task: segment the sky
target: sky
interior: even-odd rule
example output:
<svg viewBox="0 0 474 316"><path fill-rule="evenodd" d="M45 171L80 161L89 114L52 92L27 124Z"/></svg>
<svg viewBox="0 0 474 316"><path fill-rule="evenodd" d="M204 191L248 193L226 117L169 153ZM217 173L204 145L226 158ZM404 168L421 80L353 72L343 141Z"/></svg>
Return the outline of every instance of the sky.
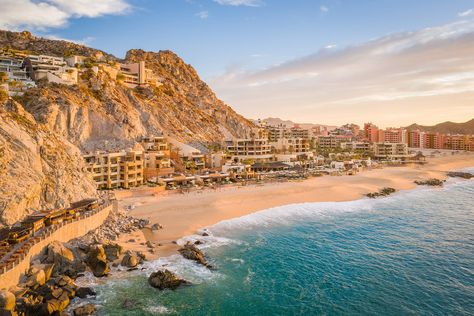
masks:
<svg viewBox="0 0 474 316"><path fill-rule="evenodd" d="M151 51L171 49L193 66L219 97L244 116L251 118L279 117L302 123L318 123L336 125L352 122L360 124L369 120L382 127L408 125L415 122L428 125L449 120L461 123L474 117L474 0L204 0L0 0L0 29L28 30L39 36L71 40L106 51L122 58L128 49L139 48Z"/></svg>

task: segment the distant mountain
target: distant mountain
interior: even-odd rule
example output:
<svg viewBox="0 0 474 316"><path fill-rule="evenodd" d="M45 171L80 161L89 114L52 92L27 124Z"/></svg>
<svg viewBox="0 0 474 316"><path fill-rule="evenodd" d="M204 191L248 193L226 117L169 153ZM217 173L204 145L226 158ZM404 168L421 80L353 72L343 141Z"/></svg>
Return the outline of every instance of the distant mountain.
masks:
<svg viewBox="0 0 474 316"><path fill-rule="evenodd" d="M260 121L265 122L269 125L277 125L282 124L286 126L287 127L292 127L296 125L301 126L299 127L303 128L310 129L309 128L321 126L326 127L330 130L335 128L338 126L333 126L321 124L309 123L297 123L290 120L283 120L279 118L274 118L270 117L265 119L261 119ZM258 123L258 119L253 122Z"/></svg>
<svg viewBox="0 0 474 316"><path fill-rule="evenodd" d="M468 121L463 123L456 123L448 121L431 126L426 126L415 124L408 126L407 129L419 129L423 131L432 132L437 132L447 134L474 134L474 118Z"/></svg>

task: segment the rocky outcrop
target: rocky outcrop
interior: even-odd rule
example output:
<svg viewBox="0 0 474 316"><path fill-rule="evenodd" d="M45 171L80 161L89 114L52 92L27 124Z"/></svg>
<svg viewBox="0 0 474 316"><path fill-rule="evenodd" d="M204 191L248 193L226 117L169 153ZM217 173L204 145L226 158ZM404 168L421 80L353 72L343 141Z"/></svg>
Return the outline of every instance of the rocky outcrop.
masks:
<svg viewBox="0 0 474 316"><path fill-rule="evenodd" d="M457 177L465 179L469 179L474 178L474 174L467 172L449 172L446 174L450 177Z"/></svg>
<svg viewBox="0 0 474 316"><path fill-rule="evenodd" d="M85 304L74 309L73 311L73 315L76 316L83 316L94 315L96 311L96 307L92 304Z"/></svg>
<svg viewBox="0 0 474 316"><path fill-rule="evenodd" d="M433 179L423 180L415 180L414 183L418 184L416 185L434 186L443 186L443 184L446 181L434 178Z"/></svg>
<svg viewBox="0 0 474 316"><path fill-rule="evenodd" d="M109 271L109 266L108 268L107 260L104 248L102 245L95 245L90 247L87 257L87 264L93 273L97 277L102 277L107 275Z"/></svg>
<svg viewBox="0 0 474 316"><path fill-rule="evenodd" d="M379 192L375 192L366 194L367 197L372 198L382 197L390 195L397 191L393 188L389 187L384 187L386 188L382 188Z"/></svg>
<svg viewBox="0 0 474 316"><path fill-rule="evenodd" d="M25 50L35 54L41 54L52 55L61 57L65 56L78 55L99 58L102 56L110 60L117 59L112 55L102 51L64 40L53 40L39 37L32 35L29 31L16 32L0 30L0 47L6 47L17 50Z"/></svg>
<svg viewBox="0 0 474 316"><path fill-rule="evenodd" d="M183 247L178 250L179 252L184 258L195 261L200 264L205 266L211 269L211 265L207 262L204 255L200 249L195 246L195 245L188 242Z"/></svg>
<svg viewBox="0 0 474 316"><path fill-rule="evenodd" d="M3 310L8 311L12 311L15 309L15 305L16 299L14 294L8 291L3 289L4 290L0 290L0 311Z"/></svg>
<svg viewBox="0 0 474 316"><path fill-rule="evenodd" d="M38 210L44 210L68 206L70 202L83 198L96 196L95 186L83 171L84 164L78 149L64 138L52 132L37 123L32 115L25 111L23 107L17 102L10 100L0 106L0 171L1 175L0 180L0 225L10 225L23 218L28 214Z"/></svg>
<svg viewBox="0 0 474 316"><path fill-rule="evenodd" d="M173 290L176 289L182 285L190 284L189 282L176 276L177 275L166 269L164 270L160 270L151 274L148 279L148 282L151 286L160 290L171 289Z"/></svg>

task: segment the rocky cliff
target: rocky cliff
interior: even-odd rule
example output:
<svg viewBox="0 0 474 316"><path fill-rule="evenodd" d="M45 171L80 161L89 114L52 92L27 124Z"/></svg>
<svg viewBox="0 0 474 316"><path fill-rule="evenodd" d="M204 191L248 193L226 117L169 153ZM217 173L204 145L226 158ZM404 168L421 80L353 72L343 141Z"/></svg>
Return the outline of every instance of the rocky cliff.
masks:
<svg viewBox="0 0 474 316"><path fill-rule="evenodd" d="M25 111L19 103L10 100L0 105L0 225L11 224L21 219L27 214L37 210L44 210L64 206L68 206L70 202L96 195L95 187L89 178L83 172L83 162L78 149L67 141L36 122L32 115Z"/></svg>

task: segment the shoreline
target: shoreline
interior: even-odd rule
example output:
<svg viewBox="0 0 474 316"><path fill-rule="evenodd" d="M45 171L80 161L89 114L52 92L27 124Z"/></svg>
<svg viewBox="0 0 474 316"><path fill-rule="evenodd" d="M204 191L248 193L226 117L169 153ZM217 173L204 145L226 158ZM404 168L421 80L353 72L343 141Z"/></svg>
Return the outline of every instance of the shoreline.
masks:
<svg viewBox="0 0 474 316"><path fill-rule="evenodd" d="M125 250L129 249L147 251L146 241L150 241L158 245L154 253L147 253L150 261L176 254L179 247L175 242L184 237L195 234L200 230L226 220L237 218L263 210L271 208L293 204L317 202L337 202L358 200L368 193L377 191L384 187L392 187L398 190L409 190L418 186L413 181L432 178L447 179L446 172L453 170L474 166L474 154L468 153L427 159L427 164L391 167L363 171L356 175L330 176L318 177L300 181L292 181L280 183L271 183L243 187L231 186L222 188L216 191L192 192L185 195L177 194L162 194L146 196L141 195L139 190L130 196L119 200L119 206L123 208L133 205L133 210L127 211L128 215L149 220L151 224L160 223L164 228L154 231L148 228L120 236L118 242Z"/></svg>

